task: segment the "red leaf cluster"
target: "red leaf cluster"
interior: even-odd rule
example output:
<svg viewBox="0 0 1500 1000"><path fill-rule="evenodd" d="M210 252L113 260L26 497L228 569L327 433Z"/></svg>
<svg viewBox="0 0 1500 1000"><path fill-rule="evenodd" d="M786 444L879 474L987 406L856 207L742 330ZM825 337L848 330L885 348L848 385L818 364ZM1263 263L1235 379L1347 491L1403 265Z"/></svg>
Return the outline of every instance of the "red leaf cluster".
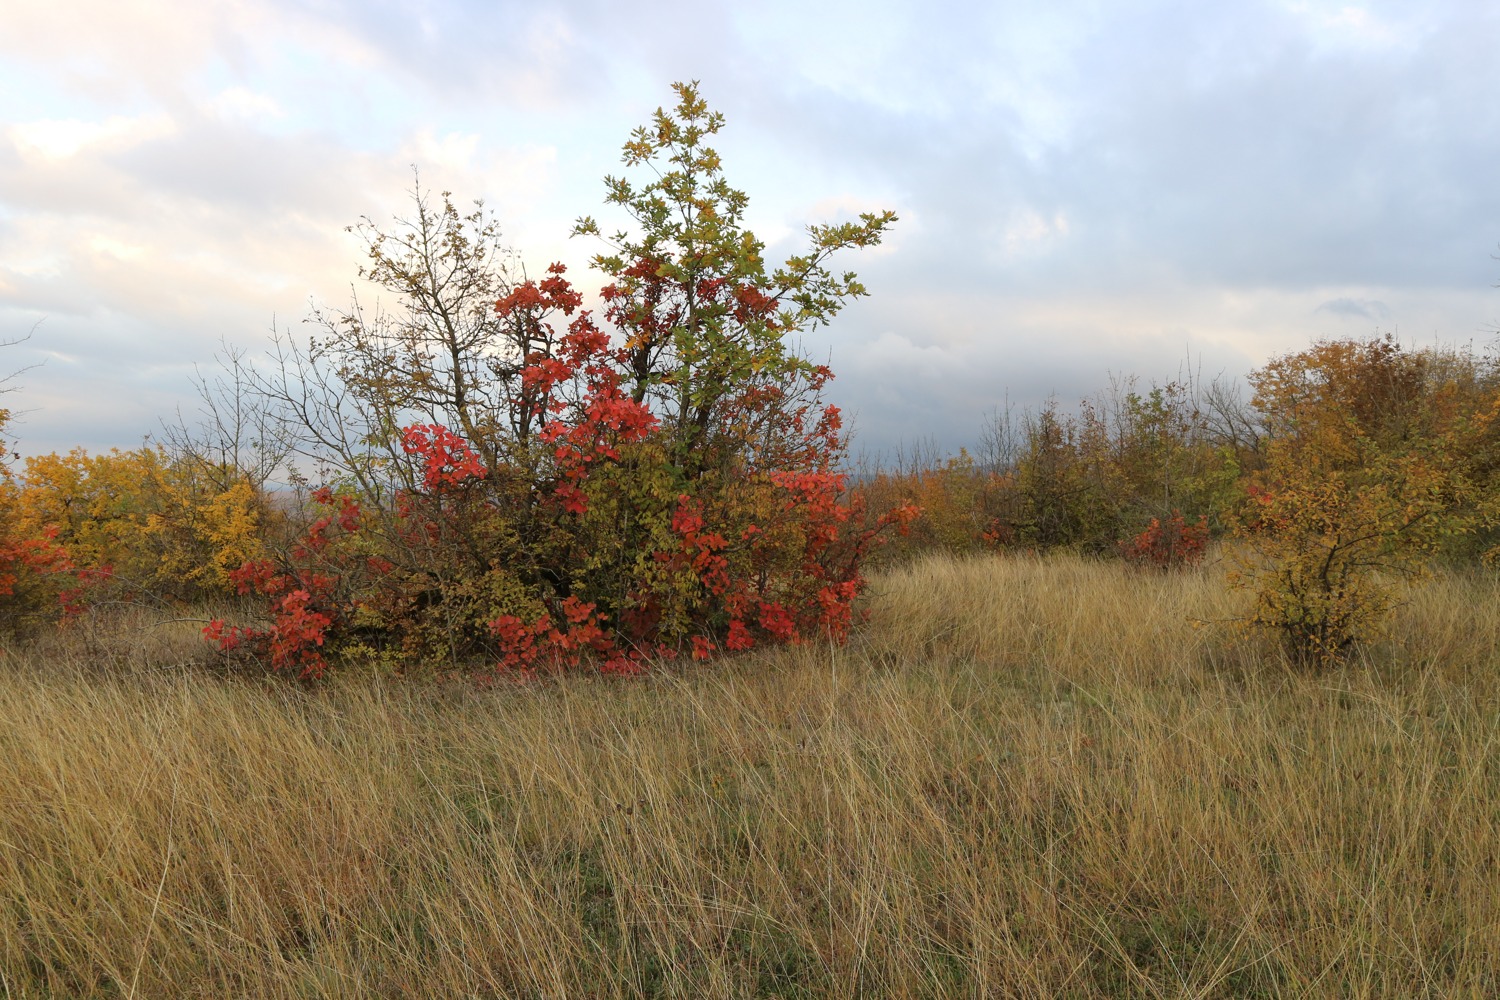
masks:
<svg viewBox="0 0 1500 1000"><path fill-rule="evenodd" d="M406 454L420 456L424 465L423 486L430 492L460 485L471 479L481 479L487 474L478 457L460 436L438 424L408 426L403 429L402 446Z"/></svg>
<svg viewBox="0 0 1500 1000"><path fill-rule="evenodd" d="M1195 524L1186 523L1180 512L1174 511L1164 525L1158 518L1153 518L1145 529L1132 538L1119 544L1119 552L1126 561L1139 565L1149 565L1161 569L1176 569L1194 565L1202 560L1209 538L1209 531L1206 517Z"/></svg>

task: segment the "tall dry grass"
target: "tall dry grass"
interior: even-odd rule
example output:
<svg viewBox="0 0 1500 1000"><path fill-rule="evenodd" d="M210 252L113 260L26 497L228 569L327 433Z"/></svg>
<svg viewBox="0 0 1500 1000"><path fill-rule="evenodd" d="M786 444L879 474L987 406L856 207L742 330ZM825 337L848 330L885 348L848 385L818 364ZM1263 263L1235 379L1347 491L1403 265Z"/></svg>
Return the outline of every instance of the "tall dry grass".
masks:
<svg viewBox="0 0 1500 1000"><path fill-rule="evenodd" d="M1500 687L1496 678L1500 588L1490 578L1442 576L1413 591L1390 638L1345 671L1316 675L1287 670L1271 649L1209 624L1235 612L1216 569L1167 577L1064 558L923 562L877 580L868 627L845 649L809 647L621 682L587 678L492 688L347 676L320 690L217 676L182 664L196 654L189 627L97 634L7 657L0 676L0 991L6 997L706 996L1383 997L1500 996Z"/></svg>

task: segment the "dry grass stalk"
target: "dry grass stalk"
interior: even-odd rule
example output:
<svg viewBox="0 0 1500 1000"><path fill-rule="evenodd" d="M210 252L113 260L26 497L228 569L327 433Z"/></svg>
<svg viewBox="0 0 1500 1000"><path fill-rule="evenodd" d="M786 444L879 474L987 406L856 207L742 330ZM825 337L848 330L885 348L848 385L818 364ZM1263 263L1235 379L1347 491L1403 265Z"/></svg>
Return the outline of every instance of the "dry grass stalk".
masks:
<svg viewBox="0 0 1500 1000"><path fill-rule="evenodd" d="M620 683L586 678L497 690L348 676L317 692L172 666L193 654L191 625L6 655L0 682L0 981L7 997L736 996L1500 996L1500 896L1493 890L1500 851L1500 592L1489 578L1442 576L1413 591L1392 640L1346 671L1318 676L1286 670L1271 651L1189 623L1233 614L1219 569L1165 576L1061 558L923 562L877 581L871 625L846 649L808 647Z"/></svg>

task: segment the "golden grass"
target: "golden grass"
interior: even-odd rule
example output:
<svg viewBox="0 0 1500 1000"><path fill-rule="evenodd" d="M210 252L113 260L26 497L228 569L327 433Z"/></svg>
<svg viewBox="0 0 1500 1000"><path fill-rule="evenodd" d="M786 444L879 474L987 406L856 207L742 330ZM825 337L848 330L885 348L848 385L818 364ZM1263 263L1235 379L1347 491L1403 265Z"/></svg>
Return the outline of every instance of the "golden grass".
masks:
<svg viewBox="0 0 1500 1000"><path fill-rule="evenodd" d="M9 654L0 675L0 992L5 997L929 996L1390 997L1500 995L1500 586L1486 577L1441 576L1414 590L1389 640L1342 672L1290 672L1268 648L1189 621L1232 615L1220 568L1166 577L1078 559L927 560L876 580L870 624L844 649L806 647L619 683L590 677L498 689L348 676L311 693L286 684L220 678L179 663L195 654L189 626Z"/></svg>

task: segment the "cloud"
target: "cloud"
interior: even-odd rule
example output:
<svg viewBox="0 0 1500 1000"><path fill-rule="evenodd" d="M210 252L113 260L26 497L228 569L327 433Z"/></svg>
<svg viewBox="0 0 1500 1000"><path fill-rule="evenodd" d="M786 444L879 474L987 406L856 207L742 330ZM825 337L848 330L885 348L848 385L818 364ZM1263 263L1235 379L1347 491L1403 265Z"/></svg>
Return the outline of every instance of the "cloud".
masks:
<svg viewBox="0 0 1500 1000"><path fill-rule="evenodd" d="M1002 258L1007 263L1023 257L1039 256L1054 250L1069 234L1069 223L1065 211L1055 211L1050 219L1043 216L1034 210L1022 208L1016 211L1011 222L1005 227L1002 243L1003 249Z"/></svg>
<svg viewBox="0 0 1500 1000"><path fill-rule="evenodd" d="M1342 297L1321 303L1315 311L1331 313L1337 316L1364 319L1379 322L1388 322L1393 314L1389 306L1379 300L1365 300Z"/></svg>
<svg viewBox="0 0 1500 1000"><path fill-rule="evenodd" d="M31 418L37 441L133 439L191 360L206 360L220 336L255 344L273 317L299 318L309 297L341 301L360 256L344 225L401 212L415 163L427 188L486 199L534 267L559 257L577 266L593 249L564 236L573 217L594 211L607 231L620 216L599 207L601 174L620 172L619 144L669 93L671 80L696 77L730 124L715 141L771 255L796 251L804 225L890 207L902 217L881 249L832 262L859 272L872 294L808 340L841 373L832 390L869 439L972 440L977 416L1004 400L1077 399L1114 371L1169 378L1189 348L1212 370L1245 371L1274 354L1376 323L1415 337L1480 335L1494 325L1500 146L1500 66L1492 59L1500 8L1458 1L1427 4L1276 2L1009 5L852 3L739 5L652 0L626 6L595 0L559 5L262 0L217 4L69 0L8 10L0 53L0 324L20 331L45 314L47 347L63 357L27 383L48 410ZM90 431L102 393L118 414Z"/></svg>
<svg viewBox="0 0 1500 1000"><path fill-rule="evenodd" d="M23 162L49 164L70 159L86 148L98 151L124 149L171 134L176 128L170 116L158 113L139 117L111 116L102 121L58 120L43 120L13 125L4 130L5 136Z"/></svg>
<svg viewBox="0 0 1500 1000"><path fill-rule="evenodd" d="M554 150L495 147L477 136L417 130L391 151L352 150L320 135L273 134L208 115L185 114L176 119L74 121L26 123L7 129L0 150L0 188L7 215L0 231L0 330L24 329L40 317L49 319L36 338L15 353L51 356L44 367L26 376L22 408L34 410L21 432L28 450L135 443L190 393L192 365L209 363L221 338L256 349L273 323L299 320L311 300L344 300L363 256L357 241L343 229L365 213L380 221L401 210L414 162L424 163L424 186L479 192L482 179L502 191L500 202L533 200L549 191Z"/></svg>
<svg viewBox="0 0 1500 1000"><path fill-rule="evenodd" d="M286 118L286 112L274 98L242 86L233 86L219 93L209 102L208 107L215 118L259 122Z"/></svg>

